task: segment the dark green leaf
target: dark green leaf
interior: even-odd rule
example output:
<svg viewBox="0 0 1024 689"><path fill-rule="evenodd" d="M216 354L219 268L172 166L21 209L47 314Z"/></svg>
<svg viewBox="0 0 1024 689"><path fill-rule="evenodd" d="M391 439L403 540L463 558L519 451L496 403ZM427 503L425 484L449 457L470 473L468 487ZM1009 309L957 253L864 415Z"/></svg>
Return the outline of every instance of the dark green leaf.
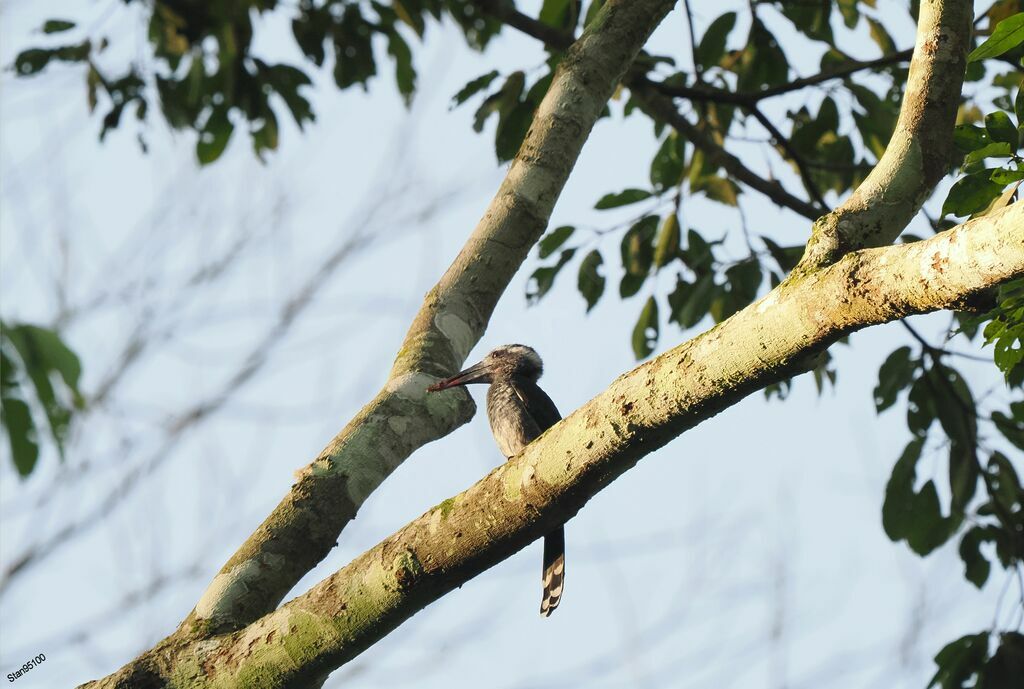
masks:
<svg viewBox="0 0 1024 689"><path fill-rule="evenodd" d="M654 252L654 267L660 269L680 255L680 227L676 213L669 213L662 222Z"/></svg>
<svg viewBox="0 0 1024 689"><path fill-rule="evenodd" d="M581 263L578 276L578 289L587 302L587 313L594 307L604 292L605 286L605 277L599 274L598 269L602 264L603 259L599 251L595 249L588 253Z"/></svg>
<svg viewBox="0 0 1024 689"><path fill-rule="evenodd" d="M575 16L575 0L544 0L538 19L543 23L554 28L561 29L567 29L573 27L577 18Z"/></svg>
<svg viewBox="0 0 1024 689"><path fill-rule="evenodd" d="M980 149L992 142L987 131L981 127L970 124L961 124L954 127L953 141L958 148L966 153Z"/></svg>
<svg viewBox="0 0 1024 689"><path fill-rule="evenodd" d="M952 214L958 216L967 216L985 209L1003 190L1003 186L992 182L988 179L988 172L984 171L983 173L968 175L956 182L951 189L943 205L942 215Z"/></svg>
<svg viewBox="0 0 1024 689"><path fill-rule="evenodd" d="M43 24L42 31L47 34L50 34L62 32L72 29L76 26L75 22L57 19L50 19Z"/></svg>
<svg viewBox="0 0 1024 689"><path fill-rule="evenodd" d="M1014 109L1017 121L1018 121L1018 126L1024 124L1024 82L1018 88L1014 103Z"/></svg>
<svg viewBox="0 0 1024 689"><path fill-rule="evenodd" d="M907 423L909 430L917 437L924 438L937 415L931 382L926 375L921 375L912 386L908 400Z"/></svg>
<svg viewBox="0 0 1024 689"><path fill-rule="evenodd" d="M995 183L1001 185L1011 184L1018 181L1024 180L1024 170L1017 170L995 169L991 171L990 180Z"/></svg>
<svg viewBox="0 0 1024 689"><path fill-rule="evenodd" d="M888 55L897 52L896 46L888 32L881 23L867 16L871 37L881 50L882 55Z"/></svg>
<svg viewBox="0 0 1024 689"><path fill-rule="evenodd" d="M725 52L728 35L734 27L736 22L736 12L727 12L714 20L705 32L698 46L695 58L697 63L705 70L718 64Z"/></svg>
<svg viewBox="0 0 1024 689"><path fill-rule="evenodd" d="M546 234L539 242L539 258L545 259L561 247L569 238L573 233L575 229L573 226L561 226Z"/></svg>
<svg viewBox="0 0 1024 689"><path fill-rule="evenodd" d="M495 148L499 162L504 162L512 159L518 151L532 123L534 112L534 107L532 103L525 101L517 103L510 111L501 114L495 137Z"/></svg>
<svg viewBox="0 0 1024 689"><path fill-rule="evenodd" d="M601 210L619 207L635 203L649 198L652 196L651 192L631 188L618 193L612 193L604 195L595 205L595 209Z"/></svg>
<svg viewBox="0 0 1024 689"><path fill-rule="evenodd" d="M703 275L710 272L713 266L714 258L710 244L698 233L694 230L690 229L687 234L687 247L684 252L684 261L697 275Z"/></svg>
<svg viewBox="0 0 1024 689"><path fill-rule="evenodd" d="M962 689L969 678L980 672L988 656L988 632L983 632L978 634L968 635L946 645L935 657L938 670L929 683L928 688L938 685L943 689Z"/></svg>
<svg viewBox="0 0 1024 689"><path fill-rule="evenodd" d="M663 142L651 163L649 176L652 186L656 189L666 189L678 185L682 179L685 162L685 141L679 137L673 129Z"/></svg>
<svg viewBox="0 0 1024 689"><path fill-rule="evenodd" d="M733 298L732 308L737 311L753 301L756 296L762 280L762 273L760 263L755 257L738 263L725 270L725 276L729 286L729 290Z"/></svg>
<svg viewBox="0 0 1024 689"><path fill-rule="evenodd" d="M29 407L19 395L23 394L17 381L13 361L0 349L0 376L2 380L0 387L0 420L7 434L13 463L19 475L23 477L28 476L36 466L39 452L36 428Z"/></svg>
<svg viewBox="0 0 1024 689"><path fill-rule="evenodd" d="M1018 13L1005 18L997 24L991 36L967 55L969 62L996 57L1020 45L1024 40L1024 13Z"/></svg>
<svg viewBox="0 0 1024 689"><path fill-rule="evenodd" d="M228 118L226 109L222 106L214 109L198 138L196 146L197 157L200 164L205 165L217 160L225 149L233 131L233 125Z"/></svg>
<svg viewBox="0 0 1024 689"><path fill-rule="evenodd" d="M990 527L975 526L967 531L962 538L959 547L959 553L965 565L965 578L980 589L988 579L991 567L989 562L982 554L980 550L981 543L987 540L994 540L989 531Z"/></svg>
<svg viewBox="0 0 1024 689"><path fill-rule="evenodd" d="M673 318L683 329L692 327L702 320L707 313L718 290L710 273L702 277L692 286L686 299L682 301L682 306L678 313L673 312Z"/></svg>
<svg viewBox="0 0 1024 689"><path fill-rule="evenodd" d="M1002 158L1011 156L1012 148L1008 143L1002 142L994 142L987 145L968 154L964 160L965 166L973 165L987 158L994 157Z"/></svg>
<svg viewBox="0 0 1024 689"><path fill-rule="evenodd" d="M415 92L416 74L412 61L412 55L408 44L397 31L393 30L388 33L388 52L393 58L395 62L396 81L399 91L402 95L407 105L411 102L412 96Z"/></svg>
<svg viewBox="0 0 1024 689"><path fill-rule="evenodd" d="M985 122L986 130L993 142L1003 142L1008 144L1011 149L1015 150L1018 145L1018 135L1017 130L1010 118L1005 112L1000 111L996 111L985 116Z"/></svg>
<svg viewBox="0 0 1024 689"><path fill-rule="evenodd" d="M632 335L632 346L634 354L637 360L647 357L653 350L657 343L659 332L658 306L655 298L651 295L646 302L635 325Z"/></svg>
<svg viewBox="0 0 1024 689"><path fill-rule="evenodd" d="M620 281L619 288L620 297L624 299L636 295L647 279L647 275L643 274L631 274L627 272L623 276Z"/></svg>
<svg viewBox="0 0 1024 689"><path fill-rule="evenodd" d="M1020 505L1024 505L1024 495L1019 478L1013 465L1005 455L997 451L991 454L986 470L991 483L994 484L994 493L991 497L999 503L1005 511L1012 513L1016 511Z"/></svg>
<svg viewBox="0 0 1024 689"><path fill-rule="evenodd" d="M1024 451L1024 410L1022 410L1014 417L1008 416L999 411L992 412L991 418L995 425L1006 439L1018 448ZM1024 402L1019 402L1014 405L1024 407Z"/></svg>
<svg viewBox="0 0 1024 689"><path fill-rule="evenodd" d="M1020 685L1020 678L1024 676L1024 635L1015 631L1011 631L1000 634L1000 644L984 668L983 677L976 685L976 689L1012 689Z"/></svg>
<svg viewBox="0 0 1024 689"><path fill-rule="evenodd" d="M914 518L913 508L914 492L914 483L916 475L916 464L920 457L924 444L923 438L916 438L909 443L895 464L886 488L882 511L882 525L890 540L897 542L905 537L911 531Z"/></svg>
<svg viewBox="0 0 1024 689"><path fill-rule="evenodd" d="M621 244L621 252L622 264L628 275L646 277L649 273L652 265L654 253L654 241L658 224L658 216L648 215L635 222L624 235Z"/></svg>
<svg viewBox="0 0 1024 689"><path fill-rule="evenodd" d="M545 295L549 292L559 271L569 262L575 253L575 249L568 249L563 251L557 263L552 266L539 268L532 274L528 284L526 297L529 304L534 305Z"/></svg>
<svg viewBox="0 0 1024 689"><path fill-rule="evenodd" d="M498 70L493 70L470 81L453 96L452 103L453 107L460 105L479 92L487 88L499 75Z"/></svg>
<svg viewBox="0 0 1024 689"><path fill-rule="evenodd" d="M709 199L714 200L729 206L735 207L738 203L739 186L731 180L724 177L713 176L701 178L697 183L691 185L692 191L703 191Z"/></svg>
<svg viewBox="0 0 1024 689"><path fill-rule="evenodd" d="M874 398L877 412L881 412L890 407L894 404L899 393L911 384L916 368L916 362L911 355L911 349L907 345L897 349L890 354L882 365L879 371L879 381L874 390Z"/></svg>

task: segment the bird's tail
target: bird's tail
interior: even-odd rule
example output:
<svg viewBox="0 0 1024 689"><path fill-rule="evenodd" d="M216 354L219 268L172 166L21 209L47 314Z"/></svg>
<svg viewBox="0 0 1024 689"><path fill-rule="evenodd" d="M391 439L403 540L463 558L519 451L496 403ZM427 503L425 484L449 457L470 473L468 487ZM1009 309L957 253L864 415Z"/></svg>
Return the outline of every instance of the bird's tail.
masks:
<svg viewBox="0 0 1024 689"><path fill-rule="evenodd" d="M565 570L565 549L564 527L560 526L554 531L548 534L544 540L543 573L542 579L543 585L543 592L540 610L541 615L545 617L549 616L559 604L563 589Z"/></svg>

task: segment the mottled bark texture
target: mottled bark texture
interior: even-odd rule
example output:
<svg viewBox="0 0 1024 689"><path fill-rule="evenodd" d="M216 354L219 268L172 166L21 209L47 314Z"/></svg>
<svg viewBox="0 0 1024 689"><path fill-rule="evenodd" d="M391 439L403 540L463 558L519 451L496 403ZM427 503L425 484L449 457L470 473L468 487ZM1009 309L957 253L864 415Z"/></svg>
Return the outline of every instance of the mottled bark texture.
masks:
<svg viewBox="0 0 1024 689"><path fill-rule="evenodd" d="M199 642L184 643L144 657L147 678L151 687L304 687L312 679L356 656L420 609L540 537L575 514L594 495L642 458L685 431L769 384L801 371L821 351L852 331L915 314L956 307L977 294L1024 273L1024 203L1017 203L991 216L977 219L922 242L852 252L831 266L794 279L712 329L616 379L611 386L465 492L441 503L307 592L238 632ZM96 687L128 686L107 678Z"/></svg>
<svg viewBox="0 0 1024 689"><path fill-rule="evenodd" d="M456 371L483 333L495 305L529 251L543 233L555 203L601 110L642 45L673 4L673 0L611 0L580 39L569 47L527 135L498 192L454 263L428 295L414 320L383 389L298 476L298 480L278 506L223 567L177 633L195 638L236 630L276 608L286 593L333 548L339 535L369 494L417 448L447 434L472 417L475 408L468 393L425 397L424 390L435 378Z"/></svg>
<svg viewBox="0 0 1024 689"><path fill-rule="evenodd" d="M291 492L224 567L179 630L115 674L91 684L96 687L307 687L369 646L415 612L575 514L590 497L648 453L755 390L806 369L817 354L850 331L910 315L959 305L976 293L1024 272L1024 206L1020 203L917 244L866 249L893 241L945 170L969 31L967 2L922 0L918 40L899 126L878 168L843 206L817 223L802 267L762 299L707 332L617 379L607 390L469 490L438 506L306 593L278 608L283 595L327 553L364 499L417 447L445 434L469 418L474 408L464 391L426 396L426 385L456 370L481 336L498 298L544 229L554 203L599 112L641 45L673 3L662 0L611 0L580 39L570 47L508 176L458 258L426 299L409 332L383 390L300 475Z"/></svg>

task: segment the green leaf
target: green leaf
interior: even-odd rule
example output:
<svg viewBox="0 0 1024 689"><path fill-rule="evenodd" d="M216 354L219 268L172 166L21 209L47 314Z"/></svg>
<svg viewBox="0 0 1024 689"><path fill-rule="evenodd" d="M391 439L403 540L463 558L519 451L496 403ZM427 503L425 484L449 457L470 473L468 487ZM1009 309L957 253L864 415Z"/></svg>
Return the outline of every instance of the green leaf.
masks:
<svg viewBox="0 0 1024 689"><path fill-rule="evenodd" d="M654 253L654 241L658 224L658 216L648 215L635 222L624 235L620 246L622 263L628 275L646 277L649 273L652 265Z"/></svg>
<svg viewBox="0 0 1024 689"><path fill-rule="evenodd" d="M965 166L973 165L987 158L994 157L1008 157L1013 153L1010 144L1003 142L994 142L986 145L966 155L964 161Z"/></svg>
<svg viewBox="0 0 1024 689"><path fill-rule="evenodd" d="M980 174L977 173L965 176L953 185L943 205L942 215L967 216L985 209L1003 190L1003 186L989 181L987 170Z"/></svg>
<svg viewBox="0 0 1024 689"><path fill-rule="evenodd" d="M943 517L934 483L930 480L924 483L920 491L915 491L916 465L923 448L924 440L919 437L910 442L895 465L887 486L882 511L883 528L892 541L904 539L915 553L924 556L947 541L954 533L962 520L962 516L954 515Z"/></svg>
<svg viewBox="0 0 1024 689"><path fill-rule="evenodd" d="M961 689L970 677L980 672L988 656L988 632L984 632L972 635L968 635L946 645L935 657L935 661L938 666L938 670L929 683L928 689L938 684L942 689Z"/></svg>
<svg viewBox="0 0 1024 689"><path fill-rule="evenodd" d="M768 87L780 86L788 80L789 72L789 65L785 55L775 37L760 20L755 18L752 23L747 43L736 66L738 76L737 89L742 92L756 92Z"/></svg>
<svg viewBox="0 0 1024 689"><path fill-rule="evenodd" d="M201 165L207 165L218 159L226 148L234 128L227 115L227 109L223 106L215 107L198 138L196 146L197 159Z"/></svg>
<svg viewBox="0 0 1024 689"><path fill-rule="evenodd" d="M966 154L990 144L992 141L988 136L988 132L976 125L956 125L953 129L953 143Z"/></svg>
<svg viewBox="0 0 1024 689"><path fill-rule="evenodd" d="M594 307L604 292L606 282L605 277L599 274L598 269L602 264L603 260L599 251L595 249L588 253L580 265L578 276L578 290L587 302L587 313Z"/></svg>
<svg viewBox="0 0 1024 689"><path fill-rule="evenodd" d="M913 488L916 475L916 464L920 457L924 444L923 438L916 438L909 443L895 464L886 488L882 511L882 523L886 534L892 541L897 542L905 537L911 530L914 518L913 508L914 492Z"/></svg>
<svg viewBox="0 0 1024 689"><path fill-rule="evenodd" d="M718 289L711 274L707 274L696 281L688 291L685 300L677 298L677 303L681 303L681 308L677 311L673 310L672 318L684 329L692 327L702 320L710 308L711 303Z"/></svg>
<svg viewBox="0 0 1024 689"><path fill-rule="evenodd" d="M547 25L557 29L567 29L575 25L575 2L568 0L544 0L541 10L538 16L539 21Z"/></svg>
<svg viewBox="0 0 1024 689"><path fill-rule="evenodd" d="M683 172L685 165L685 141L679 137L674 130L666 137L652 161L649 175L652 186L656 189L666 189L678 185L682 179Z"/></svg>
<svg viewBox="0 0 1024 689"><path fill-rule="evenodd" d="M569 238L573 233L575 229L573 226L560 226L543 237L539 242L539 258L545 259L561 247Z"/></svg>
<svg viewBox="0 0 1024 689"><path fill-rule="evenodd" d="M1014 109L1017 120L1019 124L1024 124L1024 81L1018 88L1014 103Z"/></svg>
<svg viewBox="0 0 1024 689"><path fill-rule="evenodd" d="M57 60L69 62L79 62L87 59L91 50L91 44L88 39L81 43L49 49L34 48L23 51L15 57L14 68L19 76L28 76L40 72L53 60Z"/></svg>
<svg viewBox="0 0 1024 689"><path fill-rule="evenodd" d="M1020 683L1020 678L1024 676L1024 635L1018 632L1011 631L1000 634L1000 644L984 668L983 677L976 685L976 689L996 689L1011 688Z"/></svg>
<svg viewBox="0 0 1024 689"><path fill-rule="evenodd" d="M630 188L618 193L610 193L603 196L595 205L595 209L602 210L624 206L648 199L652 196L651 192L634 188Z"/></svg>
<svg viewBox="0 0 1024 689"><path fill-rule="evenodd" d="M13 463L20 477L27 477L36 466L39 452L36 427L32 418L30 409L22 397L21 387L17 381L13 360L0 349L0 377L3 381L0 385L0 420L7 434Z"/></svg>
<svg viewBox="0 0 1024 689"><path fill-rule="evenodd" d="M336 25L332 34L335 59L333 74L336 85L342 90L357 84L365 86L367 81L377 73L372 42L375 28L364 19L359 6L355 4L346 4L341 21Z"/></svg>
<svg viewBox="0 0 1024 689"><path fill-rule="evenodd" d="M57 19L50 19L43 24L42 31L46 34L60 33L72 29L76 26L75 22Z"/></svg>
<svg viewBox="0 0 1024 689"><path fill-rule="evenodd" d="M452 108L460 105L479 92L487 88L499 75L498 70L493 70L474 79L469 82L452 97Z"/></svg>
<svg viewBox="0 0 1024 689"><path fill-rule="evenodd" d="M416 86L416 72L413 66L411 51L406 41L395 29L388 33L388 52L395 61L395 67L396 81L399 91L402 95L406 105L410 105Z"/></svg>
<svg viewBox="0 0 1024 689"><path fill-rule="evenodd" d="M760 262L755 258L741 261L724 271L729 285L729 291L734 296L733 305L736 310L744 307L755 299L763 277Z"/></svg>
<svg viewBox="0 0 1024 689"><path fill-rule="evenodd" d="M985 120L986 130L993 141L1007 143L1011 149L1015 150L1018 145L1018 135L1017 130L1010 118L1005 112L997 111L986 115Z"/></svg>
<svg viewBox="0 0 1024 689"><path fill-rule="evenodd" d="M1005 185L1024 180L1024 170L993 169L991 173L990 180L995 183L1001 185Z"/></svg>
<svg viewBox="0 0 1024 689"><path fill-rule="evenodd" d="M999 22L996 26L990 37L968 54L968 62L980 60L999 56L1024 42L1024 13L1017 13Z"/></svg>
<svg viewBox="0 0 1024 689"><path fill-rule="evenodd" d="M1018 409L1016 415L1012 417L1006 415L999 411L996 411L991 414L991 419L996 427L1007 440L1019 449L1024 450L1024 409ZM1024 407L1024 402L1019 402L1010 406Z"/></svg>
<svg viewBox="0 0 1024 689"><path fill-rule="evenodd" d="M991 569L990 563L982 554L980 550L981 543L987 540L995 540L989 532L990 527L975 526L968 530L961 539L959 553L965 565L965 578L978 588L982 588L987 580Z"/></svg>
<svg viewBox="0 0 1024 689"><path fill-rule="evenodd" d="M654 266L659 269L663 267L680 255L680 228L677 215L671 212L663 221L659 232L654 254Z"/></svg>
<svg viewBox="0 0 1024 689"><path fill-rule="evenodd" d="M563 250L557 263L552 266L538 268L532 274L527 286L527 302L531 305L536 304L545 295L549 292L559 271L570 261L575 252L575 248Z"/></svg>
<svg viewBox="0 0 1024 689"><path fill-rule="evenodd" d="M991 497L999 503L1005 511L1012 514L1016 512L1019 506L1024 505L1024 495L1019 478L1012 464L1006 456L996 451L991 453L986 470L990 482L995 486ZM1009 528L1017 528L1013 525L1003 525Z"/></svg>
<svg viewBox="0 0 1024 689"><path fill-rule="evenodd" d="M867 17L871 37L881 50L882 55L888 55L897 52L896 47L891 37L883 25L870 17Z"/></svg>
<svg viewBox="0 0 1024 689"><path fill-rule="evenodd" d="M499 162L505 162L515 157L532 123L534 112L534 105L526 101L520 101L509 112L501 114L495 137L495 149Z"/></svg>
<svg viewBox="0 0 1024 689"><path fill-rule="evenodd" d="M916 361L912 358L910 346L902 346L891 353L879 369L879 381L874 390L874 399L876 407L876 411L880 413L894 404L899 393L911 384L916 368Z"/></svg>
<svg viewBox="0 0 1024 689"><path fill-rule="evenodd" d="M655 348L659 334L659 326L658 307L655 297L651 295L646 302L634 327L631 341L634 354L637 360L645 359Z"/></svg>
<svg viewBox="0 0 1024 689"><path fill-rule="evenodd" d="M695 55L696 62L705 70L718 64L724 55L728 36L735 25L737 16L735 12L727 12L715 19L709 26L700 42Z"/></svg>
<svg viewBox="0 0 1024 689"><path fill-rule="evenodd" d="M740 189L736 183L729 179L717 176L703 177L695 184L690 185L693 191L703 191L709 199L734 207L738 205L738 196Z"/></svg>

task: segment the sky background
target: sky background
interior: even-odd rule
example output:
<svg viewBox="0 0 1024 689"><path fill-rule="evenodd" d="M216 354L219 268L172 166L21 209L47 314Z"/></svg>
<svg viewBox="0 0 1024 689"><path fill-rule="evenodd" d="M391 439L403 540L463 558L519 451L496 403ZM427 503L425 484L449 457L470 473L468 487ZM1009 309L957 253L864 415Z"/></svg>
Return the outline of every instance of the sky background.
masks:
<svg viewBox="0 0 1024 689"><path fill-rule="evenodd" d="M411 109L403 108L388 70L368 90L338 93L324 72L310 91L318 121L301 133L283 116L280 151L260 165L241 131L215 166L197 169L191 135L171 132L153 117L142 153L130 124L98 143L99 117L88 115L82 70L57 64L35 79L0 76L0 295L4 319L46 324L62 317L66 338L83 359L85 391L109 390L102 404L79 421L64 464L47 452L29 481L17 479L5 445L0 456L0 566L68 527L76 534L0 591L0 675L42 652L47 661L16 682L19 689L71 686L110 673L173 630L226 559L287 492L294 472L304 466L382 385L410 320L485 209L504 172L493 156L493 121L482 136L471 131L473 106L450 110L450 96L479 73L537 67L544 57L533 42L507 30L483 56L470 52L451 25L433 26L417 56L420 90ZM839 385L819 397L809 377L799 379L785 404L755 394L649 456L592 500L568 526L566 593L556 616L539 618L541 546L533 545L437 602L333 675L326 687L790 687L924 687L934 670L931 658L944 643L1009 616L1016 593L999 570L981 592L965 581L953 543L922 560L886 538L879 520L885 482L907 439L902 402L878 418L871 397L880 362L907 337L897 324L858 333L834 349ZM566 415L635 365L628 338L644 297L614 298L615 266L607 266L610 292L588 316L570 266L540 305L526 306L525 285L538 260L531 255L501 301L471 361L504 342L530 343L547 363L541 384ZM469 486L501 460L482 413L455 433L416 452L371 496L328 557L292 593L299 593L432 506ZM591 210L605 192L644 185L656 144L642 118L622 119L620 103L594 130L550 222L604 227L631 216ZM35 30L49 17L74 18L93 32L118 37L106 58L113 65L145 55L145 25L119 3L19 2L0 7L0 65L42 38ZM752 230L787 245L806 241L810 223L746 193L743 203ZM686 205L684 224L729 237L725 248L742 256L739 214L723 206L696 199ZM261 32L255 53L297 62L280 17ZM882 16L901 49L912 44L912 26L900 3L880 1ZM994 367L958 361L977 393L1002 394ZM651 52L676 50L685 20L675 11L658 30ZM704 320L692 334L663 322L660 352L710 325ZM798 46L786 49L800 74L812 73L818 57ZM878 50L863 31L847 38L856 57L875 58ZM913 319L928 334L945 330L948 315ZM923 458L918 473L945 473L939 453ZM766 172L765 158L750 146L745 161ZM703 27L730 3L696 13ZM617 252L618 235L603 238L601 248ZM793 34L775 23L783 42ZM772 170L796 189L782 168Z"/></svg>

